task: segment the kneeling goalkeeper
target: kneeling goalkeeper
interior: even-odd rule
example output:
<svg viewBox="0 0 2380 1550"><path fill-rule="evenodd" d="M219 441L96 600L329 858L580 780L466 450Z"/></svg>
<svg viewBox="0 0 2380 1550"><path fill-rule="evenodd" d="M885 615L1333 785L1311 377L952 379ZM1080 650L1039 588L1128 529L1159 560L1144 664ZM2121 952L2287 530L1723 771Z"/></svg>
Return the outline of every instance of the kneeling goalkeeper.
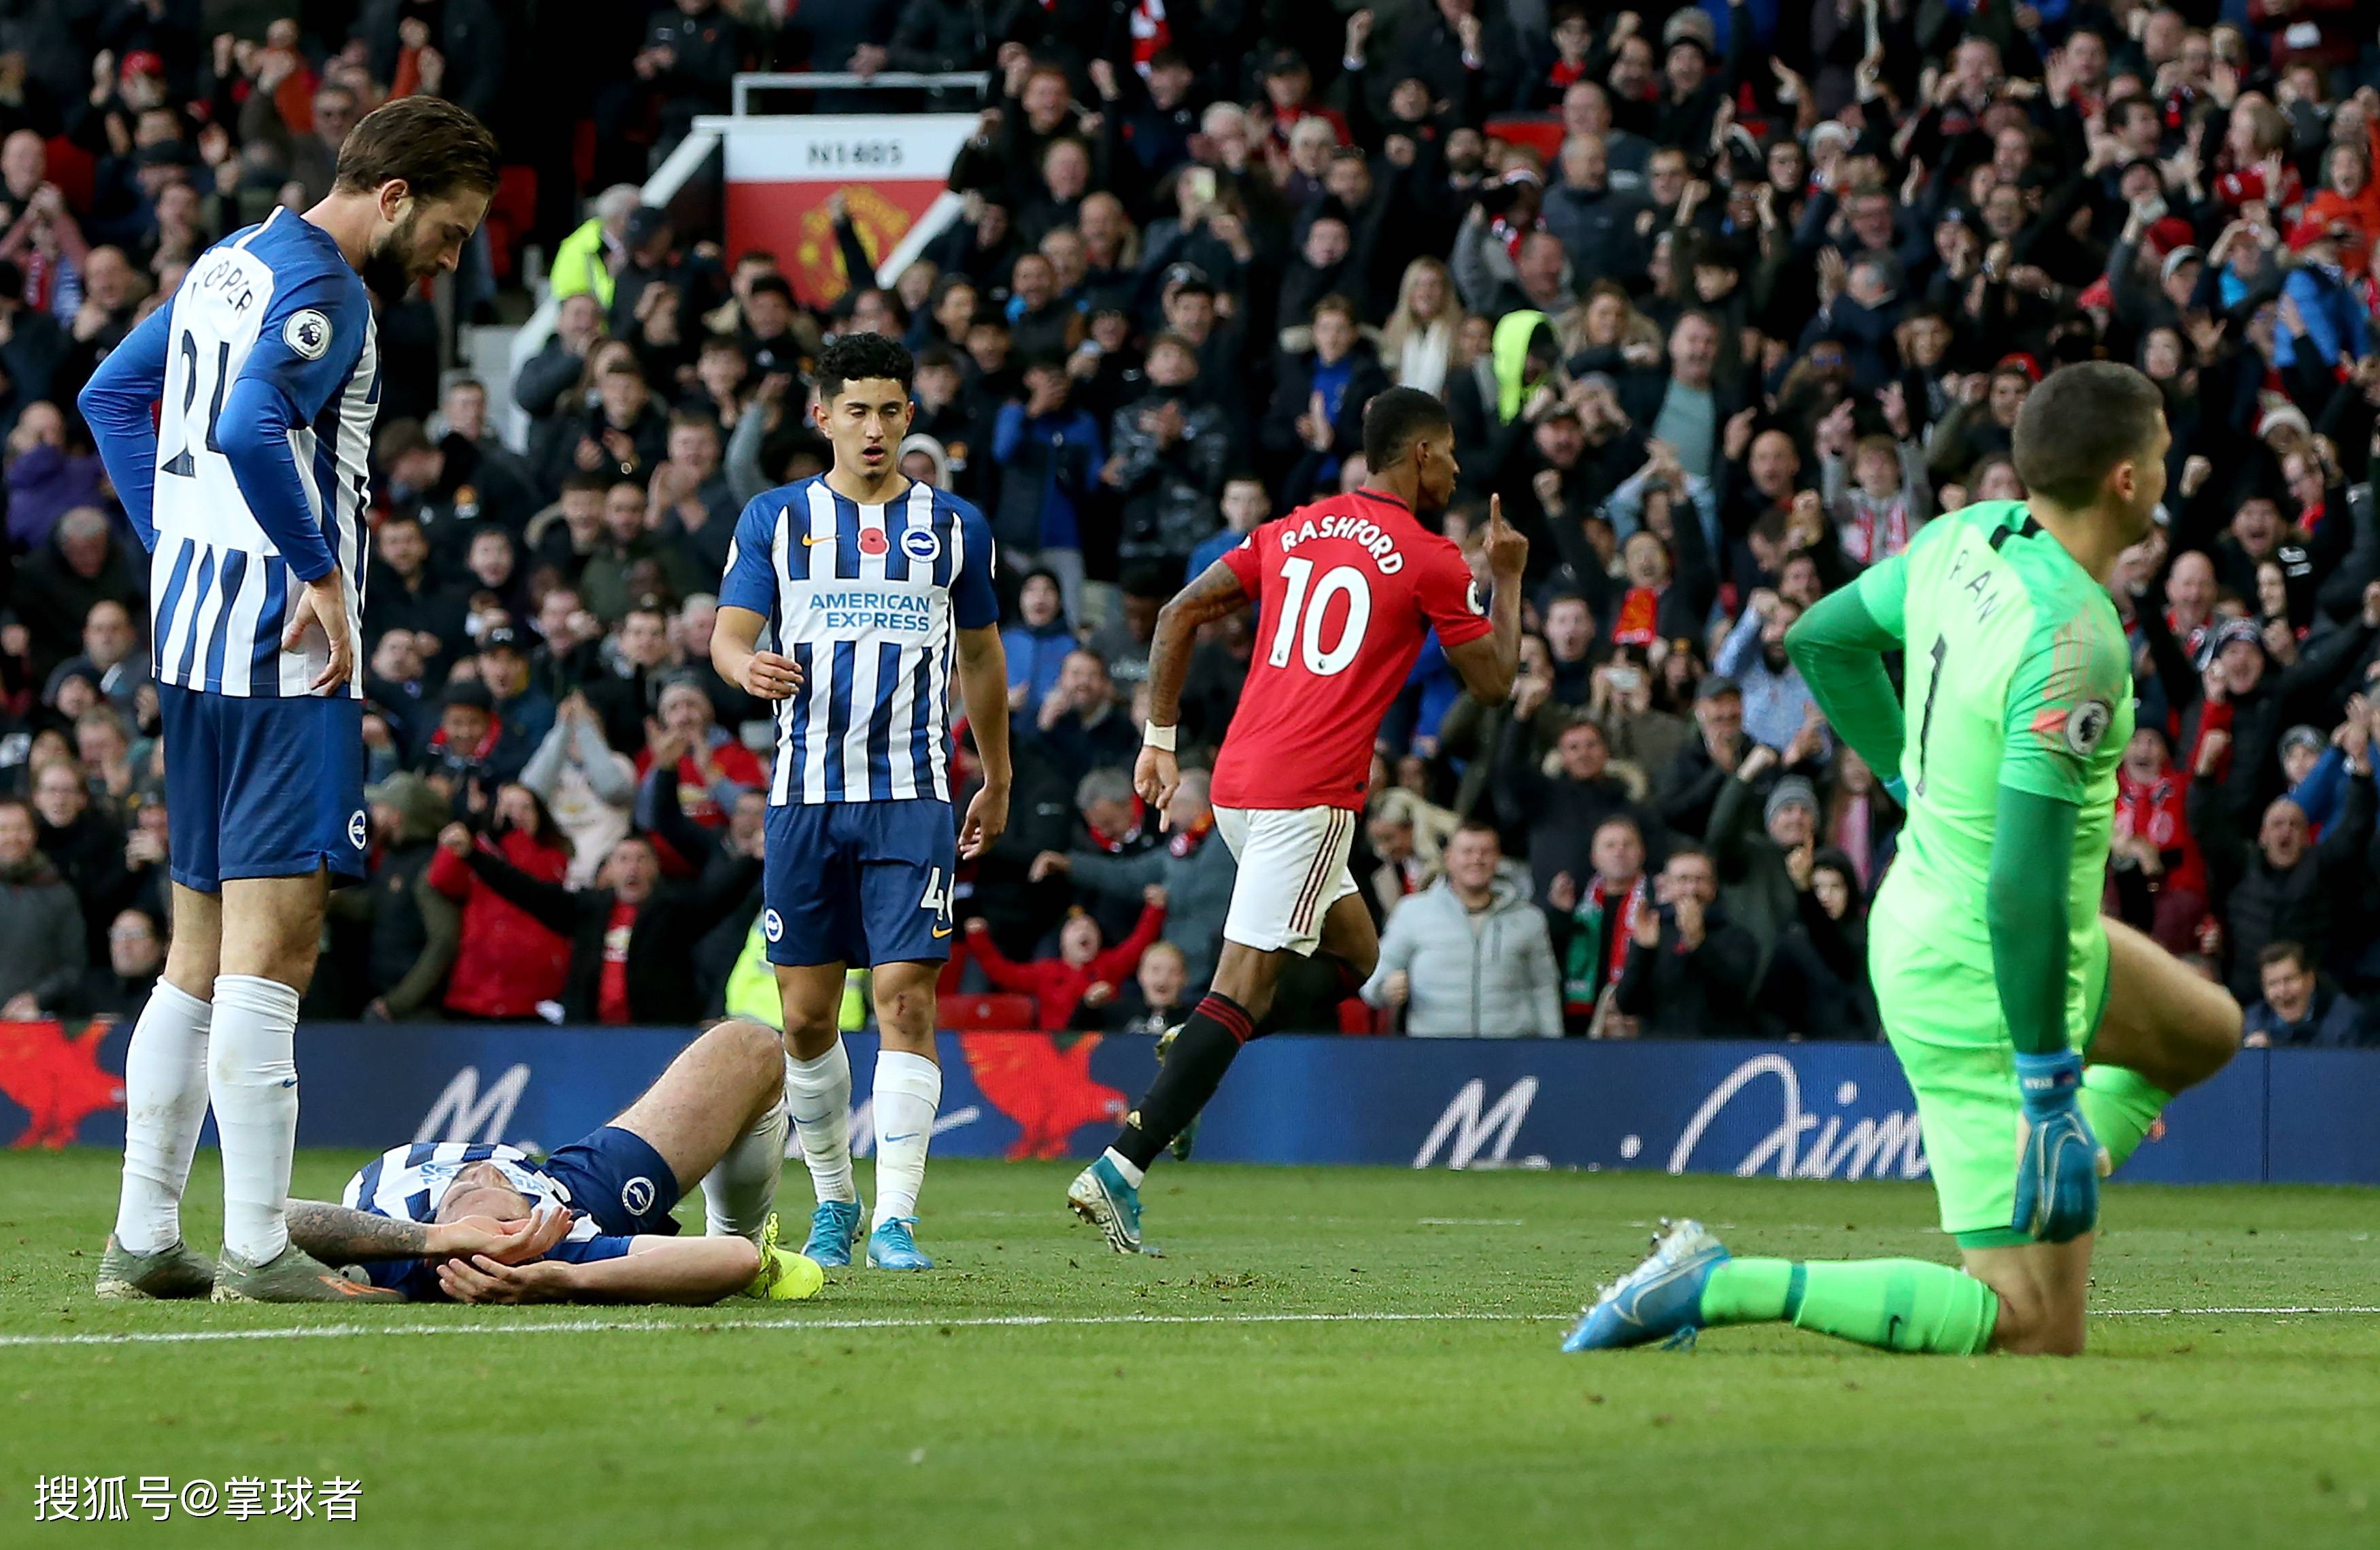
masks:
<svg viewBox="0 0 2380 1550"><path fill-rule="evenodd" d="M2129 650L2106 585L2122 554L2151 532L2171 441L2155 385L2129 367L2093 362L2057 371L2027 397L2014 430L2014 460L2030 499L1976 505L1930 522L1909 546L1807 612L1786 644L1828 720L1905 801L1910 818L1871 916L1871 974L1888 1038L1914 1092L1944 1229L1959 1242L1964 1269L1913 1260L1831 1263L1735 1258L1698 1224L1680 1223L1657 1239L1654 1255L1591 1306L1564 1345L1572 1351L1686 1338L1708 1325L1779 1321L1895 1351L2080 1353L2100 1178L2137 1148L2173 1093L2214 1075L2238 1047L2242 1016L2229 998L2136 931L2098 917L2118 768L2134 718ZM1881 657L1905 652L1905 698L1894 697Z"/></svg>

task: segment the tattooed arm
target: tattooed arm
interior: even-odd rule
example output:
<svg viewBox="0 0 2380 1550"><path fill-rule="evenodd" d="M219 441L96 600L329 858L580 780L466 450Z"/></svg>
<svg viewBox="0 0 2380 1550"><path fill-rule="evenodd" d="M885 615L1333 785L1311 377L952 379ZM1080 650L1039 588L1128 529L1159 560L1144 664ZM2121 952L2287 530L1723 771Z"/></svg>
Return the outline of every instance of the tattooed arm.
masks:
<svg viewBox="0 0 2380 1550"><path fill-rule="evenodd" d="M1220 558L1160 609L1150 647L1148 729L1151 741L1142 749L1135 772L1135 790L1148 806L1160 813L1170 802L1181 778L1172 738L1180 712L1180 699L1197 630L1206 624L1224 618L1245 607L1251 599L1239 573L1227 558Z"/></svg>
<svg viewBox="0 0 2380 1550"><path fill-rule="evenodd" d="M332 1264L363 1260L486 1254L512 1263L540 1257L568 1233L571 1216L566 1210L543 1208L518 1221L505 1224L490 1217L473 1216L448 1223L427 1224L386 1217L326 1202L292 1199L286 1203L289 1239L313 1257Z"/></svg>
<svg viewBox="0 0 2380 1550"><path fill-rule="evenodd" d="M431 1235L438 1229L432 1225L389 1218L329 1203L292 1199L287 1203L288 1236L303 1251L331 1263L365 1259L423 1257L433 1252Z"/></svg>

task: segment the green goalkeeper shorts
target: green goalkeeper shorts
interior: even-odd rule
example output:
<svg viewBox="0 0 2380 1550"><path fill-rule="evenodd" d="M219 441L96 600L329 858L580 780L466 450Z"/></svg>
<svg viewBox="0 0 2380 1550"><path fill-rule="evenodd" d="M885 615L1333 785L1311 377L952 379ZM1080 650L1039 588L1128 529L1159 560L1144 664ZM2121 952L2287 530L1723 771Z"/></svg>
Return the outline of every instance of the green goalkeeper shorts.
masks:
<svg viewBox="0 0 2380 1550"><path fill-rule="evenodd" d="M1869 916L1871 975L1885 1031L1916 1099L1925 1156L1937 1190L1941 1227L1965 1248L2004 1247L2033 1241L2013 1227L2021 1103L2014 1075L2013 1048L1987 953L1959 949L1925 910L1878 909ZM2089 935L2096 946L2086 965L2091 1022L2072 1034L2074 1046L2086 1050L2104 1003L2107 968L2106 935L2102 930Z"/></svg>

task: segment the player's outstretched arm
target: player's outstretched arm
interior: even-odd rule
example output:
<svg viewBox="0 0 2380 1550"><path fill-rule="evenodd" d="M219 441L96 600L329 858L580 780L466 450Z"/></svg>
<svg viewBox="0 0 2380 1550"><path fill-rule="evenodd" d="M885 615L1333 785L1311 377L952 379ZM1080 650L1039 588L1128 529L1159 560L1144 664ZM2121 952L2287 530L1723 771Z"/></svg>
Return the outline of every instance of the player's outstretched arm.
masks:
<svg viewBox="0 0 2380 1550"><path fill-rule="evenodd" d="M708 1305L749 1286L759 1268L759 1250L741 1236L690 1238L641 1236L632 1239L626 1254L578 1263L550 1259L511 1266L486 1255L447 1260L438 1267L441 1286L456 1302L511 1303L571 1300Z"/></svg>
<svg viewBox="0 0 2380 1550"><path fill-rule="evenodd" d="M1789 629L1785 648L1833 731L1854 749L1899 799L1905 726L1903 709L1880 659L1903 644L1901 597L1906 566L1899 555L1869 569L1857 583L1821 599Z"/></svg>
<svg viewBox="0 0 2380 1550"><path fill-rule="evenodd" d="M170 307L160 307L103 360L79 397L78 405L90 427L110 482L145 548L154 549L153 495L158 439L153 411L164 395L170 336Z"/></svg>
<svg viewBox="0 0 2380 1550"><path fill-rule="evenodd" d="M996 623L976 628L956 630L957 677L962 699L983 770L983 785L970 802L963 821L959 839L961 855L971 860L980 856L998 841L1007 824L1012 765L1008 743L1008 686L1004 647Z"/></svg>
<svg viewBox="0 0 2380 1550"><path fill-rule="evenodd" d="M1489 519L1482 532L1493 591L1488 605L1489 633L1446 648L1446 654L1473 699L1484 705L1500 705L1510 698L1519 662L1520 610L1527 555L1527 540L1503 519L1500 496L1490 496Z"/></svg>
<svg viewBox="0 0 2380 1550"><path fill-rule="evenodd" d="M1179 785L1176 742L1181 694L1197 630L1206 624L1229 616L1246 605L1251 594L1232 557L1248 553L1245 546L1215 561L1160 609L1151 641L1149 675L1150 703L1142 749L1135 769L1135 788L1145 803L1160 813L1160 823Z"/></svg>

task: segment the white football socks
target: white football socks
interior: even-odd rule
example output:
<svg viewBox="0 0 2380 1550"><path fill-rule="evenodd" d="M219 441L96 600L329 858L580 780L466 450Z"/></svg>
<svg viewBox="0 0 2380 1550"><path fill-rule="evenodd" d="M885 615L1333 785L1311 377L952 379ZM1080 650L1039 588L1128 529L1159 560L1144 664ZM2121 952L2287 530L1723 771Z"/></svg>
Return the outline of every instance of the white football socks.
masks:
<svg viewBox="0 0 2380 1550"><path fill-rule="evenodd" d="M799 1140L819 1202L856 1202L849 1142L852 1076L847 1050L839 1038L825 1054L807 1061L788 1056L785 1062L787 1104L792 1126Z"/></svg>
<svg viewBox="0 0 2380 1550"><path fill-rule="evenodd" d="M876 1186L878 1194L872 1226L879 1228L892 1219L914 1219L941 1089L940 1066L926 1056L890 1049L880 1051L874 1080L872 1107L877 1143Z"/></svg>
<svg viewBox="0 0 2380 1550"><path fill-rule="evenodd" d="M170 1247L181 1238L178 1210L208 1107L208 1052L212 1006L159 979L137 1022L125 1056L126 1145L115 1238L120 1246L134 1253L152 1253Z"/></svg>
<svg viewBox="0 0 2380 1550"><path fill-rule="evenodd" d="M757 1242L773 1208L783 1157L788 1127L787 1110L782 1097L741 1137L733 1143L703 1180L707 1233L712 1237L739 1236Z"/></svg>
<svg viewBox="0 0 2380 1550"><path fill-rule="evenodd" d="M298 1107L293 1042L300 1001L298 990L264 977L225 974L215 980L209 1088L221 1141L225 1193L225 1251L255 1265L276 1258L287 1245L285 1212Z"/></svg>

